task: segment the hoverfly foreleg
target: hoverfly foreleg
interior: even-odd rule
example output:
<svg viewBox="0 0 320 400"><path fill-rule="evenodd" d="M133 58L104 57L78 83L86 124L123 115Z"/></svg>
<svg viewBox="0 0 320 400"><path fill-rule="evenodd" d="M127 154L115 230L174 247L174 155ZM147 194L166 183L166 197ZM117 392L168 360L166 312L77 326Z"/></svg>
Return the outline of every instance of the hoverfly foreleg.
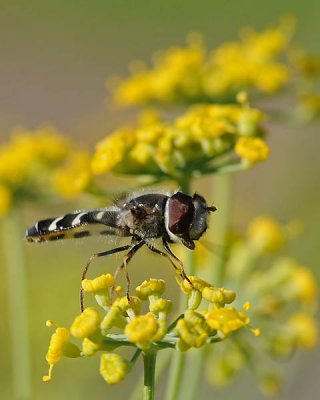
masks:
<svg viewBox="0 0 320 400"><path fill-rule="evenodd" d="M172 257L180 264L180 268L178 268L180 274L182 278L187 280L189 284L193 287L193 285L188 276L186 275L182 261L172 252L165 238L163 238L163 244L165 249L168 254Z"/></svg>
<svg viewBox="0 0 320 400"><path fill-rule="evenodd" d="M82 281L85 279L90 265L93 260L99 257L107 256L116 253L126 250L130 249L130 245L120 247L116 248L106 251L98 253L96 253L92 255L87 263L84 268L81 279L80 292L80 305L81 313L84 309L84 307Z"/></svg>

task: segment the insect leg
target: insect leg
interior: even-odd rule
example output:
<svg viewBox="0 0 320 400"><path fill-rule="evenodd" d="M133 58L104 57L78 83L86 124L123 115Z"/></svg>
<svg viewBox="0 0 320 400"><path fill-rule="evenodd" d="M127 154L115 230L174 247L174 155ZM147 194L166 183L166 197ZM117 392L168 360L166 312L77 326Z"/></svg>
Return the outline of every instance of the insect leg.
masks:
<svg viewBox="0 0 320 400"><path fill-rule="evenodd" d="M133 256L145 243L144 241L141 241L134 244L132 244L127 254L124 255L123 259L123 263L119 266L117 268L114 275L114 286L112 287L111 298L113 298L114 291L115 289L115 285L119 272L124 268L125 268L125 272L127 284L127 288L126 295L129 302L130 300L129 292L130 286L130 280L127 268L127 265Z"/></svg>
<svg viewBox="0 0 320 400"><path fill-rule="evenodd" d="M180 265L180 267L179 272L182 278L187 280L189 284L193 287L192 283L189 278L186 274L184 270L184 267L182 262L171 250L165 238L163 238L163 244L165 249L167 253L175 259Z"/></svg>
<svg viewBox="0 0 320 400"><path fill-rule="evenodd" d="M116 253L126 250L130 248L130 245L120 247L116 248L106 251L98 253L93 254L90 258L85 267L82 273L81 282L85 279L90 265L93 260L99 257L107 256ZM83 292L82 283L80 286L80 306L81 312L82 312L84 308L83 296Z"/></svg>
<svg viewBox="0 0 320 400"><path fill-rule="evenodd" d="M156 248L150 244L147 243L147 245L149 249L157 254L158 254L167 258L176 271L180 273L180 268L176 266L174 262L172 260L167 253L165 253L162 251Z"/></svg>

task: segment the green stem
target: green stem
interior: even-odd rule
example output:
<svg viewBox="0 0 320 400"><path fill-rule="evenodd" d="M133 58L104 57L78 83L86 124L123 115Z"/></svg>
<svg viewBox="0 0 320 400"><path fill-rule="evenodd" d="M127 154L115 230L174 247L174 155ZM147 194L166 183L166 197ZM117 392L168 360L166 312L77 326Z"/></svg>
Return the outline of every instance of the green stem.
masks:
<svg viewBox="0 0 320 400"><path fill-rule="evenodd" d="M144 383L143 396L143 400L154 400L155 390L155 371L157 352L155 351L145 351L147 352L143 352L144 368Z"/></svg>
<svg viewBox="0 0 320 400"><path fill-rule="evenodd" d="M157 360L157 366L155 374L155 380L156 384L158 382L160 377L166 369L168 365L170 360L171 352L167 351L168 352L164 352L158 353ZM132 393L131 397L130 395L130 400L141 400L141 386L143 385L143 381L142 377L140 378L136 384L136 386Z"/></svg>
<svg viewBox="0 0 320 400"><path fill-rule="evenodd" d="M167 389L165 397L166 400L177 400L180 390L182 382L184 368L186 360L185 354L179 351L176 351L172 359L169 378ZM193 275L195 267L194 264L194 256L193 252L188 251L188 257L187 262L185 266L185 271L187 275ZM191 185L190 178L191 177L187 176L179 182L180 188L185 194L190 194L191 189ZM186 303L185 296L182 296L180 302L180 309L185 309Z"/></svg>
<svg viewBox="0 0 320 400"><path fill-rule="evenodd" d="M216 286L221 286L223 283L225 275L226 248L231 204L231 193L232 179L231 175L225 174L227 175L216 175L213 177L214 185L214 192L215 205L217 205L217 213L214 214L214 222L213 226L209 231L212 235L212 241L221 247L221 254L217 257L210 273L212 273L208 280ZM186 379L188 386L184 392L182 398L186 400L194 400L197 396L200 384L201 377L203 373L207 347L203 347L199 352L192 360L192 367L188 368L189 373L187 374Z"/></svg>
<svg viewBox="0 0 320 400"><path fill-rule="evenodd" d="M11 332L12 354L12 363L13 399L31 399L31 374L30 347L28 319L28 311L26 289L25 264L23 246L23 238L20 227L20 214L18 209L14 209L2 220L3 234L3 251L5 255L5 263L7 271L9 320Z"/></svg>

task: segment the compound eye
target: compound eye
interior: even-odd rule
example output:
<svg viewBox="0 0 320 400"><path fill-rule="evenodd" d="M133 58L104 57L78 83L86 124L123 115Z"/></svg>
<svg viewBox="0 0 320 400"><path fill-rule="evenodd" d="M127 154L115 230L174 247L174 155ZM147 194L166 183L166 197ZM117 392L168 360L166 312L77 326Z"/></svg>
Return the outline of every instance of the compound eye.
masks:
<svg viewBox="0 0 320 400"><path fill-rule="evenodd" d="M194 207L192 197L191 197L180 192L176 192L168 201L168 229L174 234L179 235L187 233L192 222L194 213Z"/></svg>

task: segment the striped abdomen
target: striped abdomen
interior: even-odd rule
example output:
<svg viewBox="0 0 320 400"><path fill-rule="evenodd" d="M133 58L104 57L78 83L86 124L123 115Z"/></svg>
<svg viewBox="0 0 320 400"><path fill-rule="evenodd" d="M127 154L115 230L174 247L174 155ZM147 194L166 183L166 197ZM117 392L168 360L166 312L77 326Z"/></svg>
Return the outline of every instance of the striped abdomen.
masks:
<svg viewBox="0 0 320 400"><path fill-rule="evenodd" d="M112 235L116 234L117 228L118 209L114 207L101 209L77 212L72 213L62 216L39 221L27 230L26 235L27 241L32 242L50 241L69 238L80 238L89 236L94 233L104 235Z"/></svg>

